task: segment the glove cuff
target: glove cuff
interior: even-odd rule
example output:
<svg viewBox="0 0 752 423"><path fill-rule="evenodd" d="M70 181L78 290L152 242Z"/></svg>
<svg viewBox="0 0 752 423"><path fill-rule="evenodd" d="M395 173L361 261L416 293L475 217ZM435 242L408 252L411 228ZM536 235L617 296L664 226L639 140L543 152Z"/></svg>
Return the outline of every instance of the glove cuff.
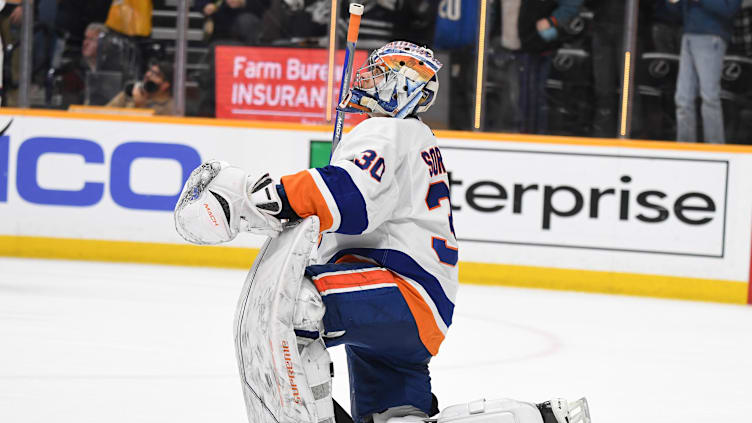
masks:
<svg viewBox="0 0 752 423"><path fill-rule="evenodd" d="M268 173L263 175L255 182L248 185L247 191L248 197L252 205L256 207L262 213L272 216L277 217L283 208L283 203L277 191L275 182Z"/></svg>

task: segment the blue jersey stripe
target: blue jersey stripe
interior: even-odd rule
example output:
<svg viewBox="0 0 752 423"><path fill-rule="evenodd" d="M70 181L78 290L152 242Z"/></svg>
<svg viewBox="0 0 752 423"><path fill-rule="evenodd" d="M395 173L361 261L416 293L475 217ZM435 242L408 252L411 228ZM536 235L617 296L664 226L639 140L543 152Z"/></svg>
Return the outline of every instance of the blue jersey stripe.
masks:
<svg viewBox="0 0 752 423"><path fill-rule="evenodd" d="M408 255L400 251L389 249L354 248L342 250L338 252L328 262L333 263L343 256L350 254L356 255L373 259L381 266L394 271L411 279L420 284L427 293L436 306L439 314L447 327L451 326L454 305L447 297L437 278L425 270L413 259Z"/></svg>
<svg viewBox="0 0 752 423"><path fill-rule="evenodd" d="M297 337L301 337L315 340L319 338L321 334L317 331L309 331L298 329L294 329L294 332Z"/></svg>
<svg viewBox="0 0 752 423"><path fill-rule="evenodd" d="M368 226L368 219L365 200L362 194L355 184L347 171L337 166L328 165L328 166L315 169L318 171L337 204L340 216L341 222L336 232L344 234L355 235L363 233Z"/></svg>

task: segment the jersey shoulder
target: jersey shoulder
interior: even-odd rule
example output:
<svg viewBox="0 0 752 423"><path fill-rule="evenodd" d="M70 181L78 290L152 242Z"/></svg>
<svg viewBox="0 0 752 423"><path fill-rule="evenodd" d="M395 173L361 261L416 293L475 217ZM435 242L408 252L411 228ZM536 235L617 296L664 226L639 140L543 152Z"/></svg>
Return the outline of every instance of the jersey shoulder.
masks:
<svg viewBox="0 0 752 423"><path fill-rule="evenodd" d="M426 131L431 132L430 128L422 121L416 118L411 118L399 119L391 117L371 117L355 125L352 132L379 132L388 135L396 132L408 130L417 131Z"/></svg>

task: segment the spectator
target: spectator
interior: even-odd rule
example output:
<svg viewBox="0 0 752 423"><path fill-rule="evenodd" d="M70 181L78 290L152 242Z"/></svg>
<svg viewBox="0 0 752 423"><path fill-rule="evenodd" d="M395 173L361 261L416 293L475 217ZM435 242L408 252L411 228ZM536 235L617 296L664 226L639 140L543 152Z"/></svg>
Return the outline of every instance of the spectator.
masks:
<svg viewBox="0 0 752 423"><path fill-rule="evenodd" d="M752 134L752 105L750 101L752 97L752 64L749 60L752 56L752 0L742 0L741 9L734 17L731 41L728 46L723 74L722 89L732 95L728 96L724 95L723 109L724 115L724 130L727 143L742 144L751 144L750 132Z"/></svg>
<svg viewBox="0 0 752 423"><path fill-rule="evenodd" d="M215 112L215 50L218 45L256 45L265 43L269 32L266 28L268 24L266 16L270 8L270 0L197 0L193 8L199 10L205 17L204 29L205 37L209 42L208 54L204 56L203 61L207 70L200 73L198 77L199 83L203 88L199 93L197 114L200 116L213 117ZM282 3L275 0L273 4Z"/></svg>
<svg viewBox="0 0 752 423"><path fill-rule="evenodd" d="M123 81L131 80L141 73L144 60L142 49L151 33L152 25L151 21L153 8L152 0L114 0L109 10L105 24L110 30L107 37L100 45L100 53L104 60L100 63L103 70L119 71L123 72Z"/></svg>
<svg viewBox="0 0 752 423"><path fill-rule="evenodd" d="M327 0L278 0L273 1L263 17L263 29L262 42L267 44L320 47L324 45L327 34L327 27L330 21L330 12L331 2Z"/></svg>
<svg viewBox="0 0 752 423"><path fill-rule="evenodd" d="M731 36L733 17L740 8L741 0L667 0L679 6L683 15L684 33L682 39L680 63L675 99L677 124L677 141L697 142L696 99L699 93L702 100L701 110L704 140L707 143L725 143L725 136L722 107L720 97L723 62L727 46Z"/></svg>
<svg viewBox="0 0 752 423"><path fill-rule="evenodd" d="M435 24L438 15L439 1L431 0L365 0L360 2L364 5L364 18L361 22L358 47L366 49L379 47L396 39L410 41L420 46L433 45ZM338 32L344 41L347 32L347 26L349 15L349 0L342 0L339 7Z"/></svg>
<svg viewBox="0 0 752 423"><path fill-rule="evenodd" d="M101 23L90 23L85 30L85 35L81 47L81 55L80 59L63 68L60 72L62 85L61 89L62 99L62 104L65 106L72 104L90 104L89 98L84 98L87 91L88 75L98 70L98 44L108 31L105 25Z"/></svg>
<svg viewBox="0 0 752 423"><path fill-rule="evenodd" d="M93 22L104 22L107 18L111 6L112 0L65 0L58 2L58 7L55 19L55 27L62 35L75 46L80 46L83 40L85 31L89 24Z"/></svg>
<svg viewBox="0 0 752 423"><path fill-rule="evenodd" d="M734 26L732 36L732 41L729 47L729 51L742 56L752 57L752 0L743 0L740 12L736 16L734 20Z"/></svg>
<svg viewBox="0 0 752 423"><path fill-rule="evenodd" d="M124 90L115 96L106 106L110 107L137 108L147 108L155 110L155 115L173 115L175 110L174 102L171 91L173 74L173 67L171 63L164 61L159 62L153 62L148 68L141 82L127 84Z"/></svg>
<svg viewBox="0 0 752 423"><path fill-rule="evenodd" d="M116 0L111 3L105 24L111 29L127 36L138 37L148 37L151 33L151 22L153 6L151 0Z"/></svg>
<svg viewBox="0 0 752 423"><path fill-rule="evenodd" d="M593 13L593 20L591 44L593 79L594 105L592 125L592 136L611 138L618 136L617 123L617 118L620 89L622 84L623 48L625 9L625 3L606 0L590 0L587 4ZM638 4L639 13L638 18L637 52L642 52L646 50L645 46L650 40L649 34L656 34L645 29L652 28L651 16L655 16L655 0L640 0ZM642 137L643 122L638 118L642 111L641 98L637 93L634 97L632 134L639 133Z"/></svg>
<svg viewBox="0 0 752 423"><path fill-rule="evenodd" d="M596 137L617 137L617 91L620 84L621 75L622 41L623 37L625 5L623 3L606 0L590 1L591 10L594 14L591 44L592 50L594 105L594 114L592 124L592 135Z"/></svg>
<svg viewBox="0 0 752 423"><path fill-rule="evenodd" d="M55 18L55 32L57 39L53 53L51 67L55 70L54 74L48 73L47 88L48 95L54 96L58 88L61 95L59 106L65 107L71 104L90 104L103 105L112 97L111 91L103 100L91 103L84 99L85 95L84 88L86 87L85 78L93 68L85 63L99 58L102 47L102 38L107 32L103 24L108 15L112 0L66 0L58 2ZM89 50L88 57L82 58L82 49L88 42ZM93 31L89 25L96 23L97 29ZM50 80L50 77L55 78L62 75L62 80ZM101 64L96 64L97 71L101 69ZM97 35L96 39L90 37ZM121 87L122 82L116 86Z"/></svg>
<svg viewBox="0 0 752 423"><path fill-rule="evenodd" d="M37 0L36 5L36 12L34 12L39 14L36 18L38 28L35 34L33 47L35 59L34 60L35 67L42 66L49 69L54 51L57 35L54 29L58 5L58 0Z"/></svg>
<svg viewBox="0 0 752 423"><path fill-rule="evenodd" d="M653 5L650 25L653 47L656 52L672 54L679 54L681 46L681 25L682 27L681 15L677 13L672 13L670 5L664 0L656 0Z"/></svg>
<svg viewBox="0 0 752 423"><path fill-rule="evenodd" d="M507 76L509 85L517 83L519 87L519 96L518 109L520 118L519 131L525 133L545 133L547 129L548 107L545 95L545 85L549 73L553 51L557 46L560 36L560 30L573 18L577 15L584 0L543 0L534 2L522 0L501 0L501 46L513 53L519 72L510 72Z"/></svg>
<svg viewBox="0 0 752 423"><path fill-rule="evenodd" d="M107 27L101 23L92 23L87 26L85 31L81 49L82 55L82 62L86 69L90 71L96 71L97 67L98 55L97 55L99 39L103 37L107 32Z"/></svg>
<svg viewBox="0 0 752 423"><path fill-rule="evenodd" d="M3 52L5 51L2 37L2 33L0 31L0 48L2 48L2 52L0 52L0 106L2 106L2 100L5 94L3 84L4 56ZM0 13L5 7L5 1L0 2Z"/></svg>
<svg viewBox="0 0 752 423"><path fill-rule="evenodd" d="M56 42L57 35L54 30L58 4L58 0L37 0L34 4L34 25L32 65L32 79L38 82L42 79L44 74L50 66ZM11 16L11 21L14 25L21 26L23 11L23 6L20 4L13 12Z"/></svg>
<svg viewBox="0 0 752 423"><path fill-rule="evenodd" d="M477 0L457 0L457 2L442 1L439 6L436 20L434 40L432 44L437 51L449 54L449 65L444 68L448 69L449 111L447 122L450 129L459 130L471 130L473 123L473 106L475 79L467 75L473 75L476 65L475 55L476 49L479 5ZM488 77L494 76L492 71Z"/></svg>
<svg viewBox="0 0 752 423"><path fill-rule="evenodd" d="M258 45L261 34L261 18L269 4L269 0L220 0L216 1L206 0L197 0L195 7L202 12L205 18L204 30L207 40L211 43L227 41L235 41L245 45Z"/></svg>

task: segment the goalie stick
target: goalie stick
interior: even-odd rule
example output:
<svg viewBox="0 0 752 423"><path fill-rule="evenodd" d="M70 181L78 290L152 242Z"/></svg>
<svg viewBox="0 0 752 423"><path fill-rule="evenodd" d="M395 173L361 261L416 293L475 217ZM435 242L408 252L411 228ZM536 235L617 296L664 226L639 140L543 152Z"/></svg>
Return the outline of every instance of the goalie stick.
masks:
<svg viewBox="0 0 752 423"><path fill-rule="evenodd" d="M349 18L347 38L344 62L338 101L341 107L344 92L346 96L346 90L349 90L352 72L353 61L359 30L361 18L364 8L363 4L351 3L349 6ZM345 116L345 112L337 110L331 149L332 154L333 154L342 136Z"/></svg>
<svg viewBox="0 0 752 423"><path fill-rule="evenodd" d="M352 64L356 46L361 18L364 8L363 4L351 3L349 7L349 11L350 15L348 25L347 41L342 75L339 93L338 103L342 103L343 92L349 89L352 72ZM332 156L341 138L344 124L345 113L337 109L334 131L331 148ZM336 400L333 400L335 413L335 423L353 423L352 417L340 405Z"/></svg>
<svg viewBox="0 0 752 423"><path fill-rule="evenodd" d="M10 127L13 122L13 118L11 118L7 123L0 131L0 136L3 136L5 133Z"/></svg>

